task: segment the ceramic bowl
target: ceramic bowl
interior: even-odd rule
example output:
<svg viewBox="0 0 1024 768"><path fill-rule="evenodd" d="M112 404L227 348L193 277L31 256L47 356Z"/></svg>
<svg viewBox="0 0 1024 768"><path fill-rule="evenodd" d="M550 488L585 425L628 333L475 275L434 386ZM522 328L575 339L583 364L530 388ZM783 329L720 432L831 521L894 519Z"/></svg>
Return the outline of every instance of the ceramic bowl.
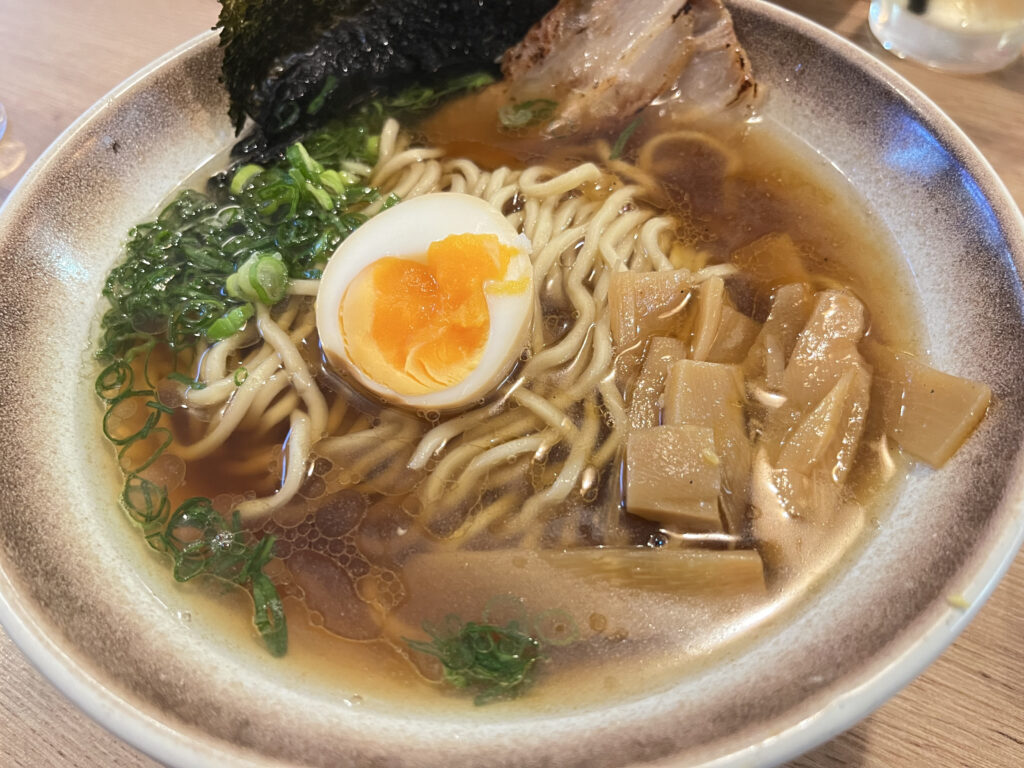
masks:
<svg viewBox="0 0 1024 768"><path fill-rule="evenodd" d="M588 710L509 715L494 707L457 715L362 704L320 684L315 674L284 676L256 645L225 640L197 605L194 591L173 586L163 563L148 555L117 505L118 476L101 431L88 372L100 289L130 226L147 218L169 191L231 141L214 34L208 33L166 56L119 87L70 128L29 172L0 214L0 474L0 621L29 658L80 707L124 739L169 765L463 766L492 765L618 766L641 763L699 766L768 766L785 760L851 726L914 677L957 636L1007 568L1024 535L1022 508L1024 413L1019 361L1024 360L1024 299L1017 271L1024 266L1024 222L1004 187L968 139L926 98L873 58L821 28L766 3L733 1L736 26L766 90L765 115L803 141L849 178L881 227L889 230L914 274L936 367L989 382L996 396L988 420L942 472L915 471L861 552L788 619L748 643L744 652L712 664L656 694ZM967 608L950 605L949 595L964 596Z"/></svg>

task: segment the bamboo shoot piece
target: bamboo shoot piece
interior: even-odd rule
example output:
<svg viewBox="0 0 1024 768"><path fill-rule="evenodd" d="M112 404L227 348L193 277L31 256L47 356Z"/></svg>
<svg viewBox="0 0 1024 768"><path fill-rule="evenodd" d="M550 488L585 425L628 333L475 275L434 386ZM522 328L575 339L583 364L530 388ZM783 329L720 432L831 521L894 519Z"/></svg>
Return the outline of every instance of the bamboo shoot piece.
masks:
<svg viewBox="0 0 1024 768"><path fill-rule="evenodd" d="M852 364L864 364L857 345L863 337L866 326L865 310L860 301L847 291L826 290L816 294L810 319L799 335L783 375L782 393L792 407L804 409L821 401L835 385Z"/></svg>
<svg viewBox="0 0 1024 768"><path fill-rule="evenodd" d="M697 426L659 426L631 431L626 441L626 508L628 512L663 524L679 532L693 532L722 531L718 508L718 498L721 486L721 475L713 430Z"/></svg>
<svg viewBox="0 0 1024 768"><path fill-rule="evenodd" d="M447 550L413 554L405 563L402 575L410 596L386 618L386 633L394 638L417 636L424 620L435 624L446 614L455 614L466 620L504 623L513 618L532 630L532 619L555 614L574 624L580 641L627 636L632 640L660 639L668 643L676 655L684 648L694 653L720 646L722 627L734 627L737 608L757 605L766 598L764 573L760 557L755 551L710 552L675 548L646 549L618 547L538 551L518 549L481 551ZM549 644L547 652L558 650Z"/></svg>
<svg viewBox="0 0 1024 768"><path fill-rule="evenodd" d="M868 341L861 346L875 370L876 391L882 411L886 432L906 451L935 469L943 466L967 439L984 416L991 399L991 390L986 384L940 372L904 353L894 351L876 342Z"/></svg>
<svg viewBox="0 0 1024 768"><path fill-rule="evenodd" d="M807 284L798 283L783 286L776 291L769 314L756 339L751 347L744 363L744 371L747 377L770 392L781 391L785 367L796 345L798 335L808 322L812 307L812 292Z"/></svg>
<svg viewBox="0 0 1024 768"><path fill-rule="evenodd" d="M751 489L751 503L754 510L752 525L758 548L771 574L802 574L802 578L811 581L813 576L824 572L846 552L851 542L863 531L866 521L865 511L853 501L844 498L842 487L824 472L817 471L809 475L790 469L771 467L766 452L762 447L755 455Z"/></svg>
<svg viewBox="0 0 1024 768"><path fill-rule="evenodd" d="M731 260L742 272L751 277L762 286L772 288L791 283L809 282L810 278L805 267L800 249L794 242L788 233L766 235L739 249L732 254Z"/></svg>
<svg viewBox="0 0 1024 768"><path fill-rule="evenodd" d="M615 586L677 593L719 595L765 591L763 567L759 554L754 550L739 550L717 551L663 547L658 549L622 548L579 548L559 552L541 551L541 558L551 565L589 579L602 579Z"/></svg>
<svg viewBox="0 0 1024 768"><path fill-rule="evenodd" d="M675 361L686 359L688 348L685 342L665 336L656 336L647 343L647 351L644 355L640 376L630 396L630 428L635 429L644 429L658 426L662 421L662 409L665 393L665 381L669 375L669 369Z"/></svg>
<svg viewBox="0 0 1024 768"><path fill-rule="evenodd" d="M738 311L727 303L722 306L718 329L706 357L708 362L729 363L743 363L750 349L761 329L761 324Z"/></svg>
<svg viewBox="0 0 1024 768"><path fill-rule="evenodd" d="M729 532L738 535L744 533L749 489L750 447L746 432L742 373L738 366L685 360L671 365L666 385L664 412L665 425L709 427L714 433L715 451L722 464L722 487L721 502Z"/></svg>
<svg viewBox="0 0 1024 768"><path fill-rule="evenodd" d="M706 361L716 337L721 320L723 308L725 304L725 291L724 280L720 277L716 276L707 280L699 286L697 311L692 343L692 351L691 355L694 360Z"/></svg>
<svg viewBox="0 0 1024 768"><path fill-rule="evenodd" d="M659 334L663 335L676 329L681 323L682 312L690 297L691 283L691 273L685 269L668 271L646 272L625 271L612 273L609 286L610 329L615 350L619 352L630 348L652 335Z"/></svg>
<svg viewBox="0 0 1024 768"><path fill-rule="evenodd" d="M819 472L839 486L844 482L851 468L865 426L869 401L871 379L865 365L852 365L821 402L804 416L802 421L788 434L782 443L775 469L783 469L810 475Z"/></svg>
<svg viewBox="0 0 1024 768"><path fill-rule="evenodd" d="M551 599L562 605L572 605L571 588L564 594L550 588L550 584L571 585L578 580L592 589L595 581L604 582L603 588L594 590L597 596L606 595L608 589L633 589L687 596L725 597L731 595L765 592L762 559L755 550L712 551L665 546L660 548L594 547L531 551L515 550L463 551L453 550L412 555L405 567L412 590L425 581L462 580L486 584L486 596L507 594L517 587L529 586L530 575L536 576L537 591L551 594ZM444 589L443 594L453 594L452 590Z"/></svg>
<svg viewBox="0 0 1024 768"><path fill-rule="evenodd" d="M759 540L765 538L762 521L771 515L788 520L821 523L831 520L839 506L843 489L824 473L816 472L805 473L787 467L773 467L766 463L755 467L752 494L758 514L753 525Z"/></svg>
<svg viewBox="0 0 1024 768"><path fill-rule="evenodd" d="M632 429L641 429L657 426L662 423L661 415L666 378L671 364L687 358L688 346L685 342L674 338L657 336L649 340L640 374L631 394L629 402L629 420Z"/></svg>

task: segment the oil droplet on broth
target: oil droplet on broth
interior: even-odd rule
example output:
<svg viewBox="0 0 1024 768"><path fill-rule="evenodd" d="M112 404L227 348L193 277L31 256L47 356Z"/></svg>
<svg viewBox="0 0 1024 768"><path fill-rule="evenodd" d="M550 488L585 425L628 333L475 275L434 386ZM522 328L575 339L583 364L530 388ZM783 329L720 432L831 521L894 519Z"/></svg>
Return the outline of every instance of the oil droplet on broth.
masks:
<svg viewBox="0 0 1024 768"><path fill-rule="evenodd" d="M395 580L394 574L389 571L361 575L357 580L360 597L367 602L385 603L391 599L385 594L388 584ZM603 613L596 612L579 616L581 626L586 615L586 626L612 643L625 643L630 631L615 619L609 627L609 618ZM312 477L321 478L333 472L337 478L325 478L331 492L339 490L335 483L354 485L366 479L345 469L344 463L339 461L337 467L327 459L317 458L312 469ZM553 479L555 470L545 468L554 445L542 445L531 458L534 465L528 469L537 490L543 490ZM575 503L597 501L599 488L607 482L598 476L598 469L588 466L581 479ZM566 304L557 315L551 313L545 317L545 329L549 335L561 337L570 327L577 314L570 311ZM394 501L395 506L408 516L415 518L425 513L423 503L412 493ZM632 680L610 675L603 678L595 677L590 685L596 687L600 679L607 691L612 692L633 686ZM326 553L338 561L360 553L347 552L348 546L342 547L340 539L331 539ZM215 508L227 513L238 500L229 494L222 494L214 499ZM319 628L323 628L324 618L319 612L309 615L309 623ZM336 525L348 533L349 515L339 515ZM357 706L363 702L362 696L355 694L345 699L347 706ZM304 493L307 498L318 500L316 504L309 504L309 510L321 504L320 494ZM580 245L576 245L563 254L563 258L574 259ZM430 421L439 420L439 413L422 413L421 418ZM398 526L391 530L391 536L402 536L407 528ZM300 533L292 528L284 534L294 539ZM551 464L558 464L559 456L557 449L550 459ZM446 491L456 490L457 484L453 481L446 484ZM611 417L602 405L600 415L606 421ZM378 427L383 425L382 419L375 418L371 425ZM513 567L525 568L525 560L520 559ZM337 650L344 655L346 648L342 640ZM294 586L293 594L302 596L302 590ZM665 544L663 540L650 542L658 547ZM381 545L386 544L391 539L381 536ZM369 692L369 683L359 683ZM318 521L321 532L326 521ZM435 457L430 463L431 467L438 461ZM304 528L302 532L308 536L309 530ZM472 509L480 510L478 502ZM319 488L314 483L310 491ZM528 354L524 352L523 359L528 359Z"/></svg>

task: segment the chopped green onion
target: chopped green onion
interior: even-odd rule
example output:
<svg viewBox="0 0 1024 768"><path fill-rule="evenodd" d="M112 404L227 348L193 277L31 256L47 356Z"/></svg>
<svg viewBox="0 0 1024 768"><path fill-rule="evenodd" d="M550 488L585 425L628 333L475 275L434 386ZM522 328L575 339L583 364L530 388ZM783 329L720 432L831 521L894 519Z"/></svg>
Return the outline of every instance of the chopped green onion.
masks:
<svg viewBox="0 0 1024 768"><path fill-rule="evenodd" d="M527 127L541 122L551 117L559 104L555 101L548 99L535 99L523 102L505 104L499 109L498 116L503 127L510 129L515 129Z"/></svg>
<svg viewBox="0 0 1024 768"><path fill-rule="evenodd" d="M443 87L432 87L417 85L411 86L387 100L387 107L392 110L402 110L414 112L426 110L434 107L444 98L455 93L472 90L476 90L494 82L494 78L490 73L482 72L475 72L462 76L456 77L449 81Z"/></svg>
<svg viewBox="0 0 1024 768"><path fill-rule="evenodd" d="M249 376L247 368L244 366L239 366L234 373L233 380L236 386L242 386Z"/></svg>
<svg viewBox="0 0 1024 768"><path fill-rule="evenodd" d="M127 441L123 441L117 453L118 466L127 474L133 472L141 472L153 464L171 443L173 436L169 429L162 427L150 428L156 421L152 419L147 421L147 426ZM148 457L136 462L128 452L138 443L149 438L153 438L159 441ZM152 415L159 416L158 412Z"/></svg>
<svg viewBox="0 0 1024 768"><path fill-rule="evenodd" d="M230 184L229 189L231 194L237 196L241 194L247 183L264 170L262 167L256 164L247 164L240 167L235 173Z"/></svg>
<svg viewBox="0 0 1024 768"><path fill-rule="evenodd" d="M477 90L495 82L496 78L491 73L485 72L476 72L455 78L451 81L443 88L438 91L439 96L447 96L463 90Z"/></svg>
<svg viewBox="0 0 1024 768"><path fill-rule="evenodd" d="M531 669L540 656L538 641L521 631L517 622L511 621L504 626L471 622L462 623L456 615L448 615L443 629L424 623L424 631L431 637L430 641L418 641L402 638L411 649L436 657L442 662L445 681L458 688L473 687L479 691L473 702L479 705L500 698L509 698L518 695L528 681Z"/></svg>
<svg viewBox="0 0 1024 768"><path fill-rule="evenodd" d="M225 283L226 291L230 297L251 302L259 302L270 307L285 297L289 280L286 267L279 252L254 254L242 264L236 272L228 277Z"/></svg>
<svg viewBox="0 0 1024 768"><path fill-rule="evenodd" d="M287 627L283 604L276 588L267 576L261 570L252 578L252 594L254 606L254 623L261 635L272 656L279 657L286 655L288 644ZM261 543L268 541L273 542L273 537L266 537Z"/></svg>
<svg viewBox="0 0 1024 768"><path fill-rule="evenodd" d="M326 211L331 211L334 206L334 202L329 193L323 189L314 186L307 182L308 190L320 206Z"/></svg>
<svg viewBox="0 0 1024 768"><path fill-rule="evenodd" d="M155 400L150 400L145 403L145 406L163 413L170 414L174 413L175 409L165 404Z"/></svg>
<svg viewBox="0 0 1024 768"><path fill-rule="evenodd" d="M342 195L346 186L356 180L346 173L344 179L338 171L328 169L322 172L319 177L320 184L334 195ZM333 206L333 202L328 209L329 211Z"/></svg>
<svg viewBox="0 0 1024 768"><path fill-rule="evenodd" d="M323 87L320 92L309 104L306 110L308 114L313 115L320 111L329 96L336 88L338 83L338 78L332 74L326 77Z"/></svg>
<svg viewBox="0 0 1024 768"><path fill-rule="evenodd" d="M102 291L110 306L102 319L98 357L103 366L93 386L106 407L101 428L113 444L125 477L121 500L129 517L140 526L147 544L174 559L174 577L183 580L206 574L252 590L256 625L272 654L281 656L288 645L284 611L273 584L261 571L272 555L273 538L256 539L241 527L236 515L230 526L214 512L209 498L190 499L173 510L166 487L141 476L169 447L174 436L166 425L171 409L158 400L153 351L161 347L177 359L200 342L220 340L238 332L254 313L253 302L273 303L286 296L289 279L317 279L340 243L367 219L363 207L379 198L380 192L365 182L379 155L379 132L394 106L377 99L305 136L303 142L288 149L284 158L262 166L249 163L210 178L206 193L184 189L152 220L138 225L128 234L124 260L111 271ZM434 93L435 97L484 83L480 77L457 80ZM167 377L187 387L199 390L206 385L175 371ZM141 412L141 423L123 418L123 404ZM422 89L406 108L420 108L430 95ZM239 387L249 373L239 368L233 377Z"/></svg>
<svg viewBox="0 0 1024 768"><path fill-rule="evenodd" d="M253 306L247 303L233 308L207 328L205 333L209 341L214 342L225 339L237 333L254 313Z"/></svg>
<svg viewBox="0 0 1024 768"><path fill-rule="evenodd" d="M200 390L206 388L206 383L191 378L179 372L175 371L167 375L167 379L183 384L191 389Z"/></svg>
<svg viewBox="0 0 1024 768"><path fill-rule="evenodd" d="M610 152L609 159L616 160L621 156L624 149L631 136L639 126L642 121L642 117L638 114L626 127L618 136Z"/></svg>
<svg viewBox="0 0 1024 768"><path fill-rule="evenodd" d="M238 513L234 514L229 526L207 498L195 497L185 501L173 513L161 541L162 546L174 559L173 573L176 580L184 582L203 575L213 576L240 585L250 584L253 591L255 625L272 655L281 656L287 651L287 633L283 607L276 588L262 570L273 557L274 536L267 536L253 543L251 533L242 529Z"/></svg>
<svg viewBox="0 0 1024 768"><path fill-rule="evenodd" d="M312 158L309 153L301 142L297 142L286 149L286 159L301 172L310 181L317 181L324 168L321 164Z"/></svg>
<svg viewBox="0 0 1024 768"><path fill-rule="evenodd" d="M160 523L170 511L170 504L164 487L134 473L129 473L126 480L121 496L122 502L132 519L145 527Z"/></svg>
<svg viewBox="0 0 1024 768"><path fill-rule="evenodd" d="M288 275L282 259L278 253L273 255L261 257L252 264L249 269L249 284L255 291L260 301L269 306L283 299L286 295L288 283Z"/></svg>
<svg viewBox="0 0 1024 768"><path fill-rule="evenodd" d="M436 98L435 91L429 87L421 86L411 86L400 93L391 101L394 106L401 109L415 109L424 104L429 104Z"/></svg>

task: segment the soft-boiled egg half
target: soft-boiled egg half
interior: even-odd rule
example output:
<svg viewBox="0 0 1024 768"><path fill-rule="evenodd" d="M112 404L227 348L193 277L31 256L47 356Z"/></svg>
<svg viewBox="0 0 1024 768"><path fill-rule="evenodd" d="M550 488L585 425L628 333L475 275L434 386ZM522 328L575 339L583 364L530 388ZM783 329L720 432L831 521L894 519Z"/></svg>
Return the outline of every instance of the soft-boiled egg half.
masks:
<svg viewBox="0 0 1024 768"><path fill-rule="evenodd" d="M458 193L434 193L404 201L368 220L342 243L323 272L317 296L316 321L323 351L330 364L349 373L364 387L391 402L420 409L442 410L458 408L488 396L508 375L528 343L533 307L532 269L527 238L517 232L499 211L480 198Z"/></svg>

